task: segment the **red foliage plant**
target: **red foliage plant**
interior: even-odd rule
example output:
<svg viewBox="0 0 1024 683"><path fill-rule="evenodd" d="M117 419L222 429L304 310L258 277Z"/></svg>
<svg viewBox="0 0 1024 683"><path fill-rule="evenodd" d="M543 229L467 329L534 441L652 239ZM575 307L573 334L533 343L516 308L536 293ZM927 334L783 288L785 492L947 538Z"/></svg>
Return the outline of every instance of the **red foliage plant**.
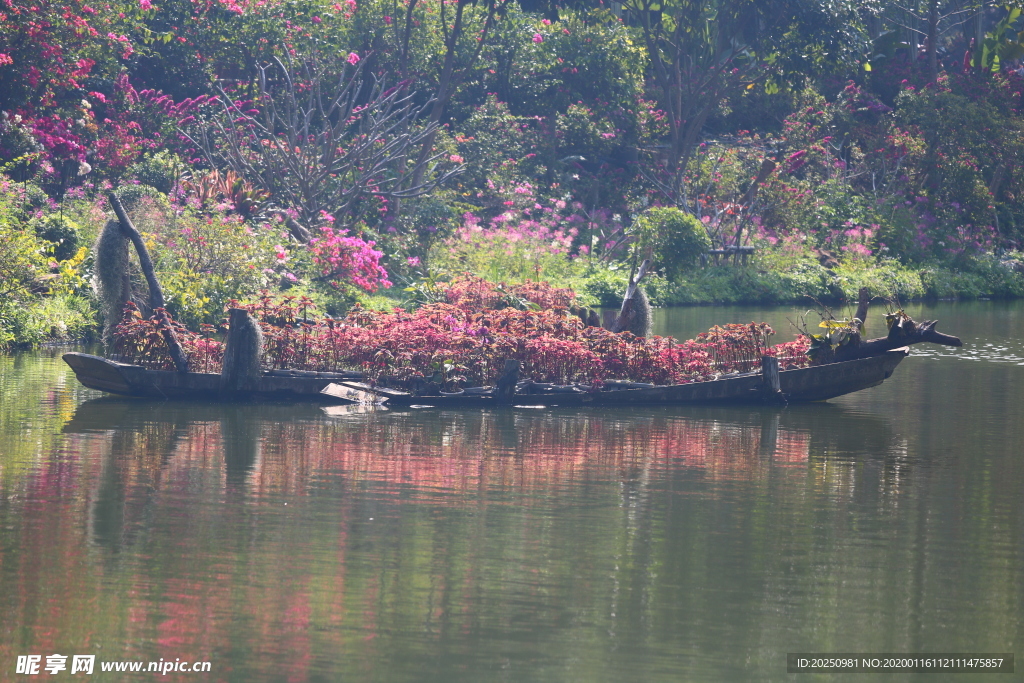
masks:
<svg viewBox="0 0 1024 683"><path fill-rule="evenodd" d="M716 327L694 339L681 342L669 337L640 338L627 332L617 334L600 328L586 326L567 310L574 300L572 292L536 282L507 289L478 279L455 280L443 292L448 303L427 304L413 311L376 312L356 306L343 320L316 316L310 299L288 296L276 299L264 291L256 302L239 306L250 311L259 321L264 334L264 365L269 369L294 369L324 371L361 370L374 381L400 385L415 378L430 379L449 389L494 384L506 358L521 361L521 377L540 382L595 384L614 379L666 384L706 381L724 374L757 370L762 355L778 356L783 369L807 365L805 339L769 347L773 331L765 322ZM123 360L169 369L170 362L155 322L144 320L133 307L117 330L118 352ZM222 344L209 335L178 330L179 338L196 370L217 371L223 351ZM509 297L535 305L524 310L506 305Z"/></svg>

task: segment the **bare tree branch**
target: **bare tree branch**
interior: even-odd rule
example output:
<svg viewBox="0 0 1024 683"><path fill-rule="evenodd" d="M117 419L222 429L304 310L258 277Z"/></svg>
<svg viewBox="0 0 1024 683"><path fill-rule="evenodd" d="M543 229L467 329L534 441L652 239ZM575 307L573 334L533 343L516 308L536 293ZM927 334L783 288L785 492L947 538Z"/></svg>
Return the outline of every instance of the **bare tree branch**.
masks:
<svg viewBox="0 0 1024 683"><path fill-rule="evenodd" d="M181 130L215 168L228 167L271 194L271 201L283 208L295 209L305 225L316 225L324 211L334 216L338 226L351 226L358 218L361 201L369 197L396 199L416 197L426 193L463 170L439 154L423 157L424 173L414 180L408 168L426 141L434 137L438 124L424 116L433 101L417 107L407 80L390 87L376 77L366 89L360 64L339 69L336 64L322 64L313 56L288 65L277 59L274 65L259 68L259 95L254 103L236 100L220 87L219 112Z"/></svg>

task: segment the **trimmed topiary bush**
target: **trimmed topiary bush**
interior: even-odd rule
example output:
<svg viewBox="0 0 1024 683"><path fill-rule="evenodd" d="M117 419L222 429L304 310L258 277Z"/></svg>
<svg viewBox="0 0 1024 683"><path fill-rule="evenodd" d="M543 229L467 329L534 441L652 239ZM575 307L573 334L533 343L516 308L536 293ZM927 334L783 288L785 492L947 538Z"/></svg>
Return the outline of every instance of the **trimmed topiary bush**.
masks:
<svg viewBox="0 0 1024 683"><path fill-rule="evenodd" d="M657 207L646 210L637 220L637 226L641 241L651 245L656 266L664 270L669 280L675 280L698 263L702 254L706 253L713 246L704 225L694 216L676 208L666 207Z"/></svg>

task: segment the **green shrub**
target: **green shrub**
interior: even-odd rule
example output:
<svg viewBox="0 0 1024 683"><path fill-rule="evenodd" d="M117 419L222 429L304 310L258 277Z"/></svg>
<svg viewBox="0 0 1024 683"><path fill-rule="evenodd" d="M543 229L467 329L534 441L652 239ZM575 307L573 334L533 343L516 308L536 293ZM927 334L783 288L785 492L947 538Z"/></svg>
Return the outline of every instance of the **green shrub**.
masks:
<svg viewBox="0 0 1024 683"><path fill-rule="evenodd" d="M148 199L152 203L164 209L168 209L170 205L166 195L156 188L145 184L125 184L117 189L117 194L126 211L131 214L141 209L140 204L144 199Z"/></svg>
<svg viewBox="0 0 1024 683"><path fill-rule="evenodd" d="M586 276L575 289L580 298L581 304L598 306L606 308L617 307L621 305L623 295L628 285L628 270L619 270L599 269Z"/></svg>
<svg viewBox="0 0 1024 683"><path fill-rule="evenodd" d="M854 301L861 287L867 287L873 296L896 297L900 302L925 298L928 294L919 270L903 265L895 259L882 259L877 262L848 261L841 264L835 272L847 300Z"/></svg>
<svg viewBox="0 0 1024 683"><path fill-rule="evenodd" d="M656 266L663 270L670 281L678 279L681 275L699 262L702 254L706 254L711 247L711 241L701 221L677 208L659 207L647 210L637 218L635 229L642 244L649 244L652 248Z"/></svg>
<svg viewBox="0 0 1024 683"><path fill-rule="evenodd" d="M26 307L21 309L12 317L14 338L14 345L21 347L35 347L43 344L70 343L88 341L94 338L99 329L96 308L92 299L67 293L54 296L39 298Z"/></svg>
<svg viewBox="0 0 1024 683"><path fill-rule="evenodd" d="M154 154L148 155L129 169L129 177L135 177L142 185L152 187L165 194L170 194L181 172L185 165L181 158L167 150L162 150Z"/></svg>
<svg viewBox="0 0 1024 683"><path fill-rule="evenodd" d="M276 286L283 278L292 282L293 256L287 246L288 240L275 225L251 227L236 216L205 215L189 209L179 214L165 207L166 198L141 197L133 219L149 246L168 307L174 317L192 329L197 329L200 324L220 322L228 300L250 298L261 289Z"/></svg>
<svg viewBox="0 0 1024 683"><path fill-rule="evenodd" d="M79 225L63 214L57 213L34 219L31 223L37 237L44 241L52 243L52 255L58 261L68 260L77 254L80 244Z"/></svg>
<svg viewBox="0 0 1024 683"><path fill-rule="evenodd" d="M33 290L39 288L44 276L48 273L47 244L38 239L33 232L17 229L17 199L12 193L0 192L0 348L20 341L20 333L26 313L24 305L34 297Z"/></svg>
<svg viewBox="0 0 1024 683"><path fill-rule="evenodd" d="M930 266L922 269L921 274L925 297L939 299L1010 298L1024 297L1024 275L1013 272L992 257L980 257L966 263L964 269L952 269L936 266Z"/></svg>

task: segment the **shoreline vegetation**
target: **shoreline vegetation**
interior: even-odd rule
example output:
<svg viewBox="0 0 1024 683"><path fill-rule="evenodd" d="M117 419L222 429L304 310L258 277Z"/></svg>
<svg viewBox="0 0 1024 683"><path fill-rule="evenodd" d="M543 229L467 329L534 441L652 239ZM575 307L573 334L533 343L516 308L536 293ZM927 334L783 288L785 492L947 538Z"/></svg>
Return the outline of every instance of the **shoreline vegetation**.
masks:
<svg viewBox="0 0 1024 683"><path fill-rule="evenodd" d="M1022 10L983 3L974 9L946 13L942 2L926 4L915 21L928 31L907 30L906 7L883 1L869 10L854 2L793 3L680 0L651 17L639 4L607 6L425 0L398 4L382 0L167 3L121 0L96 8L85 0L10 6L0 14L0 350L101 339L101 312L145 301L147 286L137 256L102 235L112 216L105 194L116 190L148 250L172 319L207 339L222 333L229 305L257 301L262 291L312 302L320 312L339 320L354 310L409 311L440 303L439 293L468 274L509 291L529 281L572 290L580 307L616 309L638 263L653 261L642 290L653 306L817 303L850 306L862 288L895 301L1024 298L1024 51ZM678 28L695 20L702 29L684 37ZM126 274L99 286L104 270ZM730 21L742 9L750 22Z"/></svg>

